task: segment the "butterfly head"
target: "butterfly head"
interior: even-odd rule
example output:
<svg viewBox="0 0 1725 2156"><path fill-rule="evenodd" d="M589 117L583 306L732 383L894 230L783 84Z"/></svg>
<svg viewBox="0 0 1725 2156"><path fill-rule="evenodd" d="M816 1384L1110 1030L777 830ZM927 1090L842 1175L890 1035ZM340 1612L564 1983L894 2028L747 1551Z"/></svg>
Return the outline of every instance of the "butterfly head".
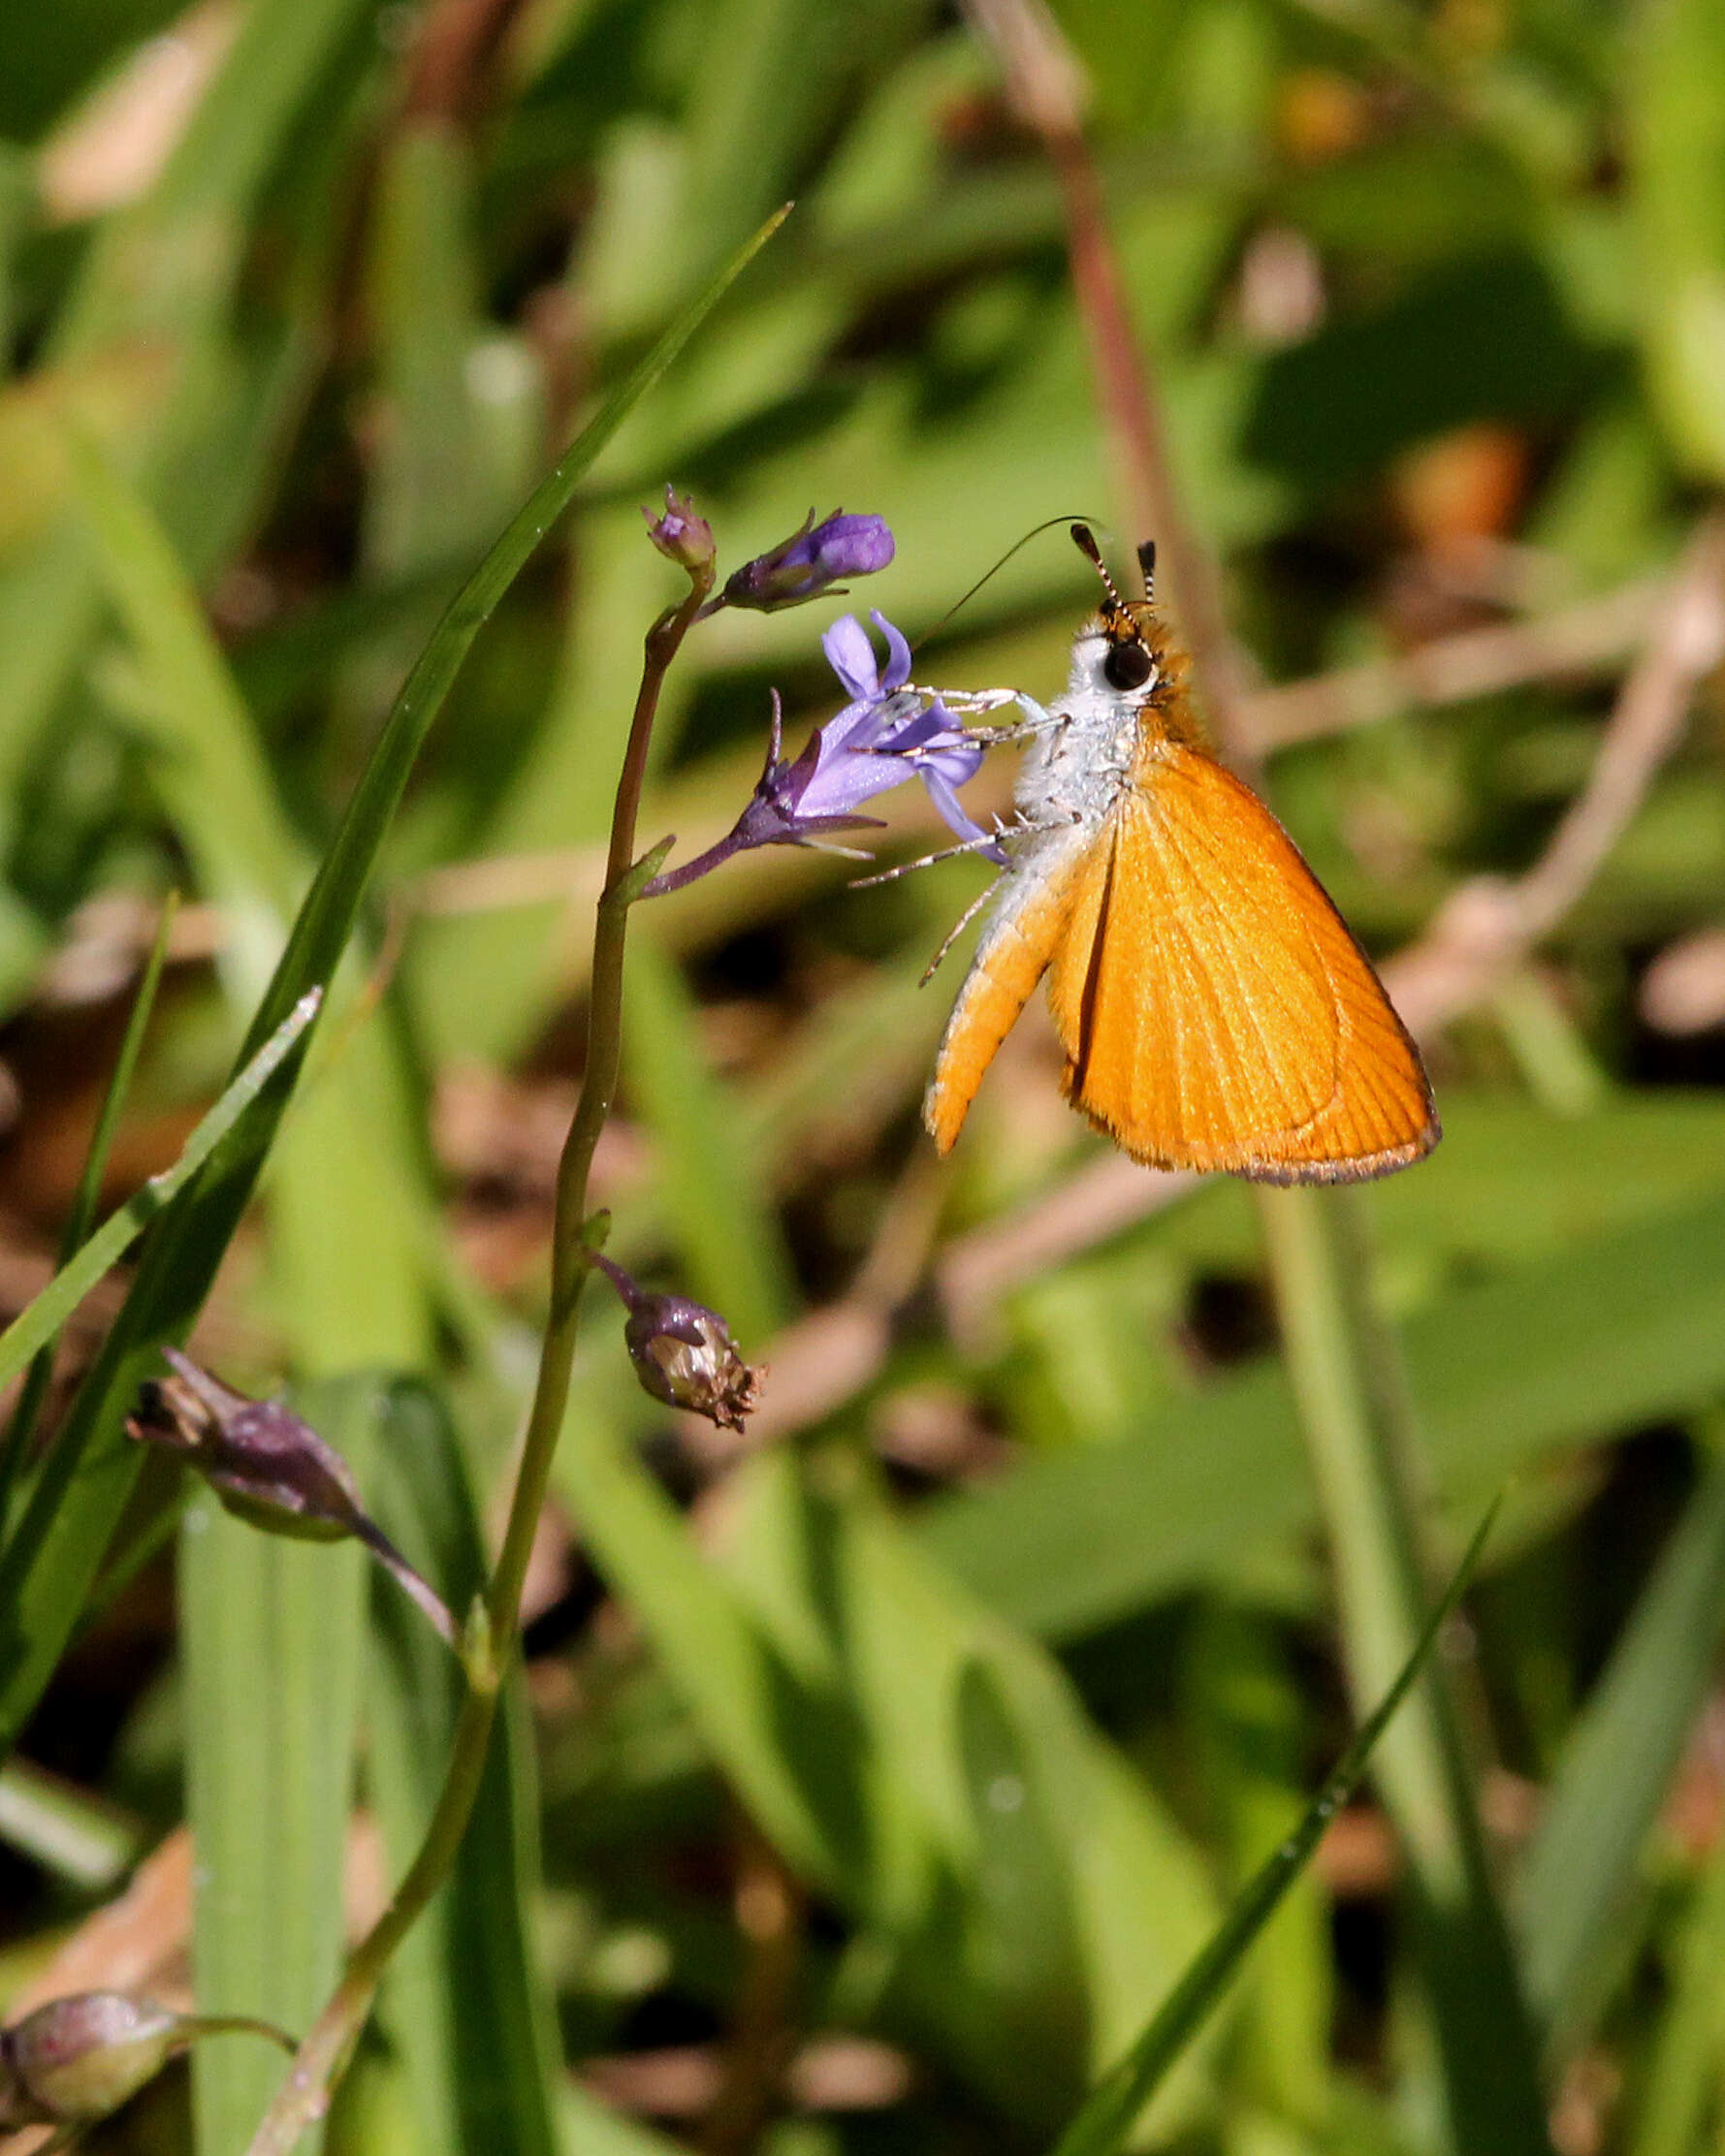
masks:
<svg viewBox="0 0 1725 2156"><path fill-rule="evenodd" d="M1186 665L1153 605L1155 544L1147 541L1137 549L1145 594L1140 601L1123 598L1106 569L1090 527L1080 523L1071 526L1072 539L1096 570L1104 589L1104 600L1098 617L1081 631L1075 658L1081 658L1098 693L1116 695L1138 707L1156 700L1159 690L1179 686Z"/></svg>

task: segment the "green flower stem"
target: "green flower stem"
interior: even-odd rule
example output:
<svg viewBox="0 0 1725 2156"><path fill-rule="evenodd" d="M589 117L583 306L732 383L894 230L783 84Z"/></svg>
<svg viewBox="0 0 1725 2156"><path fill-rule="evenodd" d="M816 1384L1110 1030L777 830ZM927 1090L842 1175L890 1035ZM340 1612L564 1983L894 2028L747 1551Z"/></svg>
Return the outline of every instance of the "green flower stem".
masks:
<svg viewBox="0 0 1725 2156"><path fill-rule="evenodd" d="M1386 1689L1413 1653L1429 1602L1416 1524L1417 1446L1396 1345L1372 1305L1367 1252L1356 1195L1338 1189L1292 1189L1258 1192L1261 1225L1274 1284L1287 1368L1330 1544L1351 1689L1360 1711ZM1456 2149L1549 2150L1535 2045L1504 1922L1490 1881L1467 1760L1442 1673L1434 1663L1426 1669L1379 1751L1378 1779L1409 1854L1415 1914L1422 1929Z"/></svg>
<svg viewBox="0 0 1725 2156"><path fill-rule="evenodd" d="M604 890L597 904L584 1070L580 1097L559 1163L554 1221L550 1307L533 1398L503 1539L490 1588L473 1612L462 1657L468 1680L442 1789L419 1849L387 1909L352 1952L341 1980L296 2054L294 2065L250 2144L249 2156L287 2156L303 2132L326 2109L329 2093L368 2013L378 1984L398 1947L450 1874L477 1797L494 1726L498 1693L519 1646L521 1598L531 1545L566 1408L577 1340L580 1292L593 1260L584 1231L591 1162L614 1101L621 1064L624 952L628 909L663 860L669 840L635 862L636 829L652 731L665 675L711 587L711 569L678 607L665 611L647 633L644 668L616 798Z"/></svg>
<svg viewBox="0 0 1725 2156"><path fill-rule="evenodd" d="M495 1658L513 1655L520 1601L534 1534L564 1415L577 1335L577 1303L593 1259L584 1233L591 1158L614 1103L621 1064L624 954L628 909L662 863L669 841L635 863L636 827L652 729L665 674L706 597L713 577L710 566L678 608L667 610L647 633L644 669L616 798L604 890L597 904L582 1089L558 1170L552 1252L551 1308L516 1493L487 1604Z"/></svg>

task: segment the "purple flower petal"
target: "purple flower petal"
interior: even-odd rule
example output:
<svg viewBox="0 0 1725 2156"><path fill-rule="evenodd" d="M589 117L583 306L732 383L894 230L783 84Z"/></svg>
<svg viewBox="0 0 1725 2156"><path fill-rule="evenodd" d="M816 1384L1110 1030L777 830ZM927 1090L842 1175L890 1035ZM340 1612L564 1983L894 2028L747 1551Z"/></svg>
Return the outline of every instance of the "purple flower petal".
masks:
<svg viewBox="0 0 1725 2156"><path fill-rule="evenodd" d="M884 521L873 515L846 515L838 511L816 525L812 510L803 526L784 543L737 569L723 586L723 604L769 611L810 600L844 578L875 573L891 562L896 547Z"/></svg>
<svg viewBox="0 0 1725 2156"><path fill-rule="evenodd" d="M837 512L810 536L818 566L829 580L876 573L889 565L896 552L893 535L883 520L871 514L845 515Z"/></svg>
<svg viewBox="0 0 1725 2156"><path fill-rule="evenodd" d="M958 800L948 777L938 764L924 763L918 774L936 809L960 840L973 845L978 853L1003 868L1008 864L1006 852L967 813Z"/></svg>
<svg viewBox="0 0 1725 2156"><path fill-rule="evenodd" d="M839 617L822 634L821 645L827 660L850 698L865 701L875 699L879 693L880 682L874 649L867 633L853 615Z"/></svg>
<svg viewBox="0 0 1725 2156"><path fill-rule="evenodd" d="M911 652L906 637L878 610L871 608L871 618L886 639L889 654L888 664L879 679L881 689L893 692L909 681L911 670Z"/></svg>
<svg viewBox="0 0 1725 2156"><path fill-rule="evenodd" d="M794 816L798 823L810 817L850 813L863 802L893 789L916 776L915 767L907 760L866 750L840 749L821 759L811 780L795 803Z"/></svg>

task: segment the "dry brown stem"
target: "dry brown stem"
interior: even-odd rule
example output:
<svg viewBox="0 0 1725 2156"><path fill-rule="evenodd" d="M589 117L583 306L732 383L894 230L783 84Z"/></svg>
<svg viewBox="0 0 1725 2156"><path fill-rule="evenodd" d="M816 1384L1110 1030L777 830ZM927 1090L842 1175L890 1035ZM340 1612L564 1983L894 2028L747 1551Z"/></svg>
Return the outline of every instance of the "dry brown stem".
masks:
<svg viewBox="0 0 1725 2156"><path fill-rule="evenodd" d="M1507 967L1525 956L1577 904L1644 799L1653 777L1681 735L1695 688L1725 653L1725 520L1715 514L1700 523L1687 548L1641 655L1622 684L1586 784L1567 810L1539 860L1517 880L1475 876L1452 894L1422 937L1384 967L1384 979L1398 1009L1416 1035L1431 1033L1479 999Z"/></svg>
<svg viewBox="0 0 1725 2156"><path fill-rule="evenodd" d="M1254 691L1245 702L1242 720L1259 753L1364 725L1412 708L1455 703L1543 680L1595 675L1614 667L1640 647L1670 590L1669 578L1642 578L1586 602L1529 618L1442 637L1401 655L1317 676L1290 684Z"/></svg>
<svg viewBox="0 0 1725 2156"><path fill-rule="evenodd" d="M1230 760L1250 769L1256 752L1241 711L1245 682L1239 656L1229 635L1217 564L1188 523L1170 475L1161 399L1134 333L1125 284L1110 235L1099 173L1082 128L1084 77L1079 63L1039 0L967 0L968 12L999 59L1011 109L1040 140L1059 182L1072 280L1109 445L1108 467L1121 498L1125 528L1138 537L1154 537L1216 738Z"/></svg>
<svg viewBox="0 0 1725 2156"><path fill-rule="evenodd" d="M424 18L413 46L404 97L404 111L413 119L441 118L461 126L471 123L487 101L495 58L521 0L436 0Z"/></svg>
<svg viewBox="0 0 1725 2156"><path fill-rule="evenodd" d="M741 1830L741 1855L735 1895L736 1921L747 1942L745 1971L730 2041L725 2048L722 2071L701 2130L700 2146L712 2156L738 2156L755 2144L773 2113L796 2040L791 2018L805 1937L805 1908L801 1887L756 1828L745 1823Z"/></svg>

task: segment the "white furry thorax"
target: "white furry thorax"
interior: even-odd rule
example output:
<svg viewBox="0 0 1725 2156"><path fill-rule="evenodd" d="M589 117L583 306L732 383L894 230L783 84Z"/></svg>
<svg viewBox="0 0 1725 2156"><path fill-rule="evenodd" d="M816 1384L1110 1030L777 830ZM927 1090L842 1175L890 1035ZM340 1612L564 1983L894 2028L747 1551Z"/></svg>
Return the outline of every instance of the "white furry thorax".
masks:
<svg viewBox="0 0 1725 2156"><path fill-rule="evenodd" d="M1157 673L1130 692L1113 687L1102 671L1110 646L1099 620L1092 620L1074 638L1068 690L1052 703L1033 734L1015 785L1015 805L1033 834L1053 827L1094 827L1108 812L1127 783L1138 747L1140 714L1158 683Z"/></svg>

